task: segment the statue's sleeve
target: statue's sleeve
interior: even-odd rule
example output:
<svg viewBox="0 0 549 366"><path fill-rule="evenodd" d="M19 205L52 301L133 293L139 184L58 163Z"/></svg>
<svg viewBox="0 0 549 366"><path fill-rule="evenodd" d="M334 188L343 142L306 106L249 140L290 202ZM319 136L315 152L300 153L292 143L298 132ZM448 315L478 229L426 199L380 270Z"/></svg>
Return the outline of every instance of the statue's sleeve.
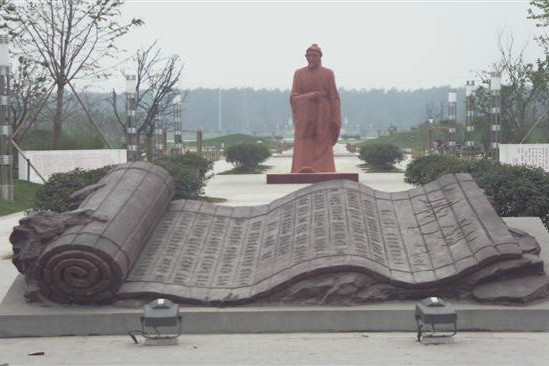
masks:
<svg viewBox="0 0 549 366"><path fill-rule="evenodd" d="M335 77L333 71L330 72L330 77L329 96L332 116L330 121L333 138L334 145L338 140L341 126L341 119L340 98L335 81Z"/></svg>
<svg viewBox="0 0 549 366"><path fill-rule="evenodd" d="M294 74L291 93L290 98L290 104L292 109L292 113L296 113L295 99L299 94L299 77L298 72L297 70Z"/></svg>

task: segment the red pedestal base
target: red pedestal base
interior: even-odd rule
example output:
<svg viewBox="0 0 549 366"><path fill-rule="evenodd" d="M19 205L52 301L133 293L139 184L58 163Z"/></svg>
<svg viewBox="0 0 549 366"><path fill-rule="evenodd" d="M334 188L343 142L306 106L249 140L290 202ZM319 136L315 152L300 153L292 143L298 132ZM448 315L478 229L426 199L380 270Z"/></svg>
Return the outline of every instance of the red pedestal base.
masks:
<svg viewBox="0 0 549 366"><path fill-rule="evenodd" d="M345 179L357 182L359 181L359 177L358 173L290 173L286 174L267 174L267 184L295 184L316 183L331 180L341 179Z"/></svg>

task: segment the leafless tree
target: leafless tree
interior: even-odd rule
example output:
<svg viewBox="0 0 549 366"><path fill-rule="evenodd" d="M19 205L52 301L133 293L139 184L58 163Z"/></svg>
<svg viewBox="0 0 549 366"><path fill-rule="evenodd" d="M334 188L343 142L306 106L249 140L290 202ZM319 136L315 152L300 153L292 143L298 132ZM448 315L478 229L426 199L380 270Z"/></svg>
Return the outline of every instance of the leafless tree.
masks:
<svg viewBox="0 0 549 366"><path fill-rule="evenodd" d="M89 77L102 77L100 62L103 58L113 56L116 50L115 41L133 28L144 23L138 18L124 25L117 22L124 0L60 0L54 1L40 0L32 1L0 0L0 14L4 22L3 27L8 29L12 41L20 53L41 64L55 83L56 93L56 104L53 122L53 148L58 149L61 145L61 133L63 121L63 109L66 87L72 85L73 81Z"/></svg>
<svg viewBox="0 0 549 366"><path fill-rule="evenodd" d="M23 56L19 56L17 66L13 73L12 84L13 99L12 100L12 130L18 132L13 137L16 142L22 138L25 132L36 120L50 93L53 88L53 83L49 88L47 84L52 84L48 80L46 72L41 65L34 62Z"/></svg>
<svg viewBox="0 0 549 366"><path fill-rule="evenodd" d="M144 134L150 139L152 132L154 119L158 116L165 117L171 112L173 98L176 87L179 82L183 68L180 58L176 55L172 55L168 57L162 57L162 51L155 40L149 47L140 50L135 54L134 63L136 79L136 109L135 124L139 133ZM120 96L113 90L111 100L116 119L122 128L126 126L118 111L118 108Z"/></svg>
<svg viewBox="0 0 549 366"><path fill-rule="evenodd" d="M504 42L502 33L500 34L498 44L500 59L490 70L485 70L477 73L477 77L482 81L476 91L476 99L475 106L478 115L489 117L491 105L490 92L490 72L495 71L501 72L502 80L502 87L501 91L502 107L501 111L502 135L504 142L517 143L521 140L534 122L536 110L548 98L549 74L547 70L549 63L549 58L539 59L534 62L526 62L524 55L527 44L517 48L514 38L511 34Z"/></svg>

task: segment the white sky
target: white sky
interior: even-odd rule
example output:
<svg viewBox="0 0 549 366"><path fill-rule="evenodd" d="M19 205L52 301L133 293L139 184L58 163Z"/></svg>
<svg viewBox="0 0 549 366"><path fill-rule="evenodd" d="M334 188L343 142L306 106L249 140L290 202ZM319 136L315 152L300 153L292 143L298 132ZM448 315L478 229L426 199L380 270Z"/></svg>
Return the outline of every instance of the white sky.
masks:
<svg viewBox="0 0 549 366"><path fill-rule="evenodd" d="M290 87L294 70L305 65L304 52L313 43L318 43L324 51L323 65L334 70L338 86L357 89L386 88L411 89L444 85L461 86L475 75L470 71L485 69L498 59L497 41L499 33L513 34L517 45L528 45L526 53L528 59L533 60L542 54L533 37L540 32L527 17L528 1L265 1L244 1L126 0L123 16L126 20L138 16L147 24L124 38L119 45L131 52L157 39L165 52L178 54L186 65L180 87L187 88L204 87L215 88L245 87L286 89ZM121 77L109 87L124 87Z"/></svg>

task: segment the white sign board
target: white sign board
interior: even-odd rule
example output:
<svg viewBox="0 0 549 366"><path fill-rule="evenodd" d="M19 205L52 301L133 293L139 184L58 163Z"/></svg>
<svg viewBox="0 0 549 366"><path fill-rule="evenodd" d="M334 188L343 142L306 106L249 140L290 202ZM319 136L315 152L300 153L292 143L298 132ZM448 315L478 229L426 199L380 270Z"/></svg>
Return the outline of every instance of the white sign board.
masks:
<svg viewBox="0 0 549 366"><path fill-rule="evenodd" d="M127 162L127 154L125 149L103 149L99 150L61 150L39 151L24 151L25 156L29 159L31 163L46 180L53 174L67 172L79 168L86 170L94 169L110 165L122 164ZM36 183L42 184L43 182L33 169L28 167L27 161L19 153L19 168L18 175L20 180L27 180L30 171L30 181Z"/></svg>
<svg viewBox="0 0 549 366"><path fill-rule="evenodd" d="M549 144L499 144L500 152L500 162L513 165L525 165L539 167L549 172Z"/></svg>

